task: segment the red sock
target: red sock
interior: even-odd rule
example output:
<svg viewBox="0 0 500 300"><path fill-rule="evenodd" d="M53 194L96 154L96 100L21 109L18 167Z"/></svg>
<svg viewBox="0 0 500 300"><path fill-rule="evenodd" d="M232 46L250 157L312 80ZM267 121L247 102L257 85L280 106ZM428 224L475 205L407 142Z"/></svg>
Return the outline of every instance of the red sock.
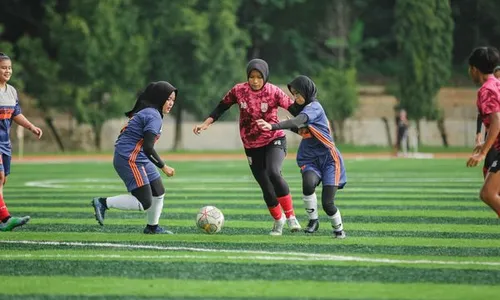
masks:
<svg viewBox="0 0 500 300"><path fill-rule="evenodd" d="M3 195L0 194L0 221L10 216L9 212L3 199Z"/></svg>
<svg viewBox="0 0 500 300"><path fill-rule="evenodd" d="M280 197L277 198L278 201L283 208L285 215L287 219L293 216L295 216L293 207L293 203L292 199L291 194L290 194Z"/></svg>
<svg viewBox="0 0 500 300"><path fill-rule="evenodd" d="M279 203L277 206L273 207L268 207L270 213L275 220L277 220L281 219L282 215L281 205L280 207Z"/></svg>

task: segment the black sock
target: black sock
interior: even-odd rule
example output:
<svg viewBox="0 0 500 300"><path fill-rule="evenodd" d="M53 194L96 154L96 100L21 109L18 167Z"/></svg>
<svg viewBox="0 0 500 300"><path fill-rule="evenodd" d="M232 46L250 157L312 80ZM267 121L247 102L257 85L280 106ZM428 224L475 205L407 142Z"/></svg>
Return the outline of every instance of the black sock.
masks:
<svg viewBox="0 0 500 300"><path fill-rule="evenodd" d="M107 198L99 198L99 202L107 209L109 209L107 205Z"/></svg>
<svg viewBox="0 0 500 300"><path fill-rule="evenodd" d="M3 223L6 223L11 217L12 216L8 216L0 221Z"/></svg>
<svg viewBox="0 0 500 300"><path fill-rule="evenodd" d="M158 226L158 224L154 225L151 225L147 224L147 227L151 229L156 229Z"/></svg>

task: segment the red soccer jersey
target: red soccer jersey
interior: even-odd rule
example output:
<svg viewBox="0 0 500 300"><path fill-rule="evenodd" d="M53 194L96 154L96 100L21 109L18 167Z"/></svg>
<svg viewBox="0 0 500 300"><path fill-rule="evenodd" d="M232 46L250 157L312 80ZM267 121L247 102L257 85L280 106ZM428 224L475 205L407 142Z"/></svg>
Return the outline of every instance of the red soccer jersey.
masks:
<svg viewBox="0 0 500 300"><path fill-rule="evenodd" d="M493 75L489 75L487 80L481 87L478 91L477 101L477 105L478 111L486 128L489 128L490 123L489 116L491 114L500 112L500 80L496 79ZM493 146L495 149L500 150L500 135L497 137Z"/></svg>
<svg viewBox="0 0 500 300"><path fill-rule="evenodd" d="M277 112L279 107L286 109L295 102L279 88L272 84L266 83L262 89L258 91L254 91L247 82L235 85L224 97L221 102L230 106L234 104L238 104L240 111L240 119L239 123L241 139L245 148L250 149L265 146L275 139L285 136L284 130L269 131L265 132L260 130L255 120L262 119L270 123L279 123Z"/></svg>

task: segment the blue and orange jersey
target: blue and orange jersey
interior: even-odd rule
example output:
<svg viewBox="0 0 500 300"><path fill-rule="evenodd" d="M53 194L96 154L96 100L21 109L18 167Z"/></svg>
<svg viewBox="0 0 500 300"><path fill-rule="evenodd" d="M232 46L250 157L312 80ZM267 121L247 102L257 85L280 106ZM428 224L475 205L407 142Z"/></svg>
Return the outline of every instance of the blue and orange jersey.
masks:
<svg viewBox="0 0 500 300"><path fill-rule="evenodd" d="M340 161L343 159L335 145L329 121L323 108L318 101L314 101L305 106L301 113L307 115L308 119L306 126L299 129L299 133L303 138L299 146L297 157L297 161L313 161L319 156L330 154L332 155L335 161Z"/></svg>
<svg viewBox="0 0 500 300"><path fill-rule="evenodd" d="M143 152L142 148L145 133L149 131L156 135L156 141L160 137L162 129L162 118L158 110L154 108L145 108L134 114L123 128L120 133L115 144L115 153L127 158L132 161L135 162L145 163L150 161Z"/></svg>
<svg viewBox="0 0 500 300"><path fill-rule="evenodd" d="M18 95L16 90L12 85L7 84L5 89L0 90L0 153L11 156L11 150L10 131L13 117L21 114L21 109L19 104Z"/></svg>

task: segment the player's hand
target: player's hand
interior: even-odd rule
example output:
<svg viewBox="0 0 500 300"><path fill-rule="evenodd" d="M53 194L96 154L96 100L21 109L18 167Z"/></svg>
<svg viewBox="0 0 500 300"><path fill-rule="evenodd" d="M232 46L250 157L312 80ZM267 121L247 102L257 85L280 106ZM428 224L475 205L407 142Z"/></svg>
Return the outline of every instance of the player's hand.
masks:
<svg viewBox="0 0 500 300"><path fill-rule="evenodd" d="M41 129L40 128L33 125L28 129L34 134L38 137L39 140L42 137L43 133Z"/></svg>
<svg viewBox="0 0 500 300"><path fill-rule="evenodd" d="M175 169L166 165L162 168L162 170L166 175L167 177L171 177L175 175Z"/></svg>
<svg viewBox="0 0 500 300"><path fill-rule="evenodd" d="M263 131L270 131L272 128L271 124L270 124L264 120L262 119L260 119L256 121L257 124L259 128Z"/></svg>
<svg viewBox="0 0 500 300"><path fill-rule="evenodd" d="M475 140L475 144L476 148L477 146L481 146L483 143L482 139L482 135L483 134L479 133L477 134L476 135Z"/></svg>
<svg viewBox="0 0 500 300"><path fill-rule="evenodd" d="M207 130L210 125L208 125L204 123L203 123L199 125L195 125L193 129L193 133L197 135L198 135L202 132L201 131Z"/></svg>
<svg viewBox="0 0 500 300"><path fill-rule="evenodd" d="M485 158L485 154L484 154L480 152L476 153L473 153L475 154L471 155L467 162L467 167L474 167L478 165L480 161L481 161Z"/></svg>
<svg viewBox="0 0 500 300"><path fill-rule="evenodd" d="M474 148L472 152L472 154L477 154L481 152L483 145L483 143L479 143L481 144L477 144Z"/></svg>

